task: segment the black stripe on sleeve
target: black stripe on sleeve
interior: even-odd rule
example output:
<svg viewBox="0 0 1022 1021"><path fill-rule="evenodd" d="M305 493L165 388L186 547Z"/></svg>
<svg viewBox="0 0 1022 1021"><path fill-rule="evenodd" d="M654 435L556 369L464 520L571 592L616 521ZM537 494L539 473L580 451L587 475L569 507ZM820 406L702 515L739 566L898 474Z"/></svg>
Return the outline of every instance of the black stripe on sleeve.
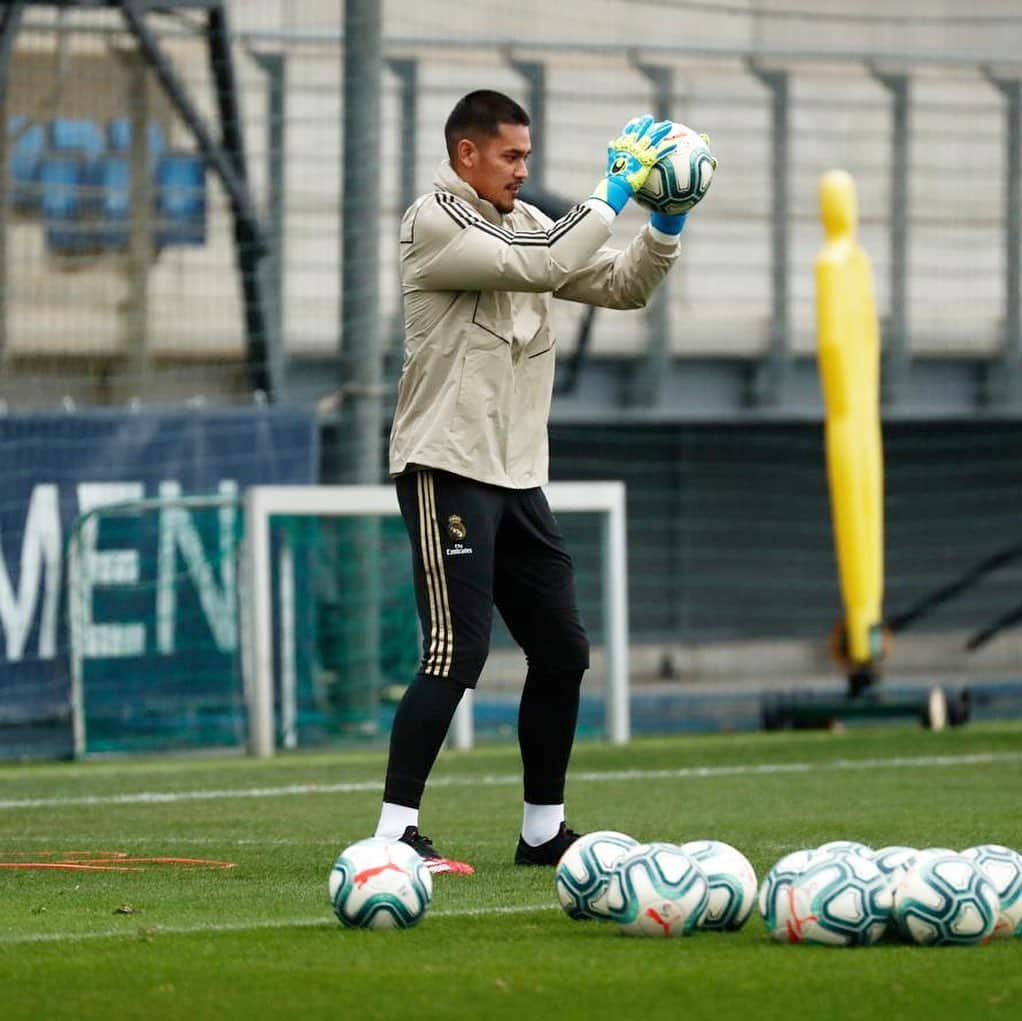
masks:
<svg viewBox="0 0 1022 1021"><path fill-rule="evenodd" d="M461 229L474 228L488 234L507 244L522 247L549 247L559 241L592 212L587 206L581 205L575 207L564 217L553 224L548 230L526 231L512 231L491 223L483 218L464 202L449 193L439 191L434 193L438 205Z"/></svg>

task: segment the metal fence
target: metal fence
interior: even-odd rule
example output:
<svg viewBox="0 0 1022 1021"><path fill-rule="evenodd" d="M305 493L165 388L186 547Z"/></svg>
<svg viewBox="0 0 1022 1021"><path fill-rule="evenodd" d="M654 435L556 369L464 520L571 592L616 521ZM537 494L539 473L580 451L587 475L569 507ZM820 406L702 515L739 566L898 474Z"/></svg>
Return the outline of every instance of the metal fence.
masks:
<svg viewBox="0 0 1022 1021"><path fill-rule="evenodd" d="M701 380L693 413L729 416L749 408L803 413L818 403L813 362L812 259L819 242L815 189L822 170L841 165L859 181L863 242L873 258L885 349L885 395L890 412L909 415L1019 408L1021 65L1002 41L1011 16L977 10L983 36L968 53L955 50L954 30L971 43L963 21L945 4L916 20L867 5L861 17L881 42L868 46L869 31L847 32L860 48L822 46L820 36L837 24L819 4L815 23L762 9L758 40L741 23L700 35L692 30L697 14L727 14L728 4L605 4L583 25L562 11L543 33L530 24L512 30L493 4L423 32L424 15L403 2L391 4L382 26L363 23L374 4L348 5L364 17L342 24L339 4L229 4L234 23L213 39L201 19L142 18L150 44L112 11L89 8L52 14L33 4L12 41L6 92L8 195L4 218L4 398L11 407L51 406L66 395L85 403L247 398L255 388L304 403L343 391L353 369L344 359L360 338L344 335L344 304L368 290L394 370L401 326L396 264L397 219L442 158L442 120L461 93L485 84L520 97L534 117L532 183L570 202L585 197L600 174L604 142L629 115L646 108L709 132L721 163L712 190L685 232L685 255L660 300L646 314L601 312L584 344L580 383L563 406L597 415L618 405L685 416L676 377ZM344 139L345 98L378 103L381 165L367 168ZM375 33L382 47L379 96L345 78L345 41ZM201 142L188 111L237 165L251 197L252 229L237 228L231 175ZM558 309L562 353L570 359L582 335L582 309ZM342 265L344 224L369 247L365 265ZM638 209L621 216L615 241L622 244L642 223ZM672 6L671 31L635 35ZM174 74L186 106L166 86L153 45ZM365 204L346 192L372 179ZM224 99L224 82L236 85L236 107Z"/></svg>

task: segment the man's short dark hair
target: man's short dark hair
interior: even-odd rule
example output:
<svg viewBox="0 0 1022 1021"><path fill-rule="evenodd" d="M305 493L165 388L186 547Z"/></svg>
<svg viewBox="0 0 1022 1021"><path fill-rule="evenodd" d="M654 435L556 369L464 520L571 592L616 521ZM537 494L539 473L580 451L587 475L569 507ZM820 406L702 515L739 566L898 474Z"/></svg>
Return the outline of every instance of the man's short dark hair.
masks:
<svg viewBox="0 0 1022 1021"><path fill-rule="evenodd" d="M453 163L458 141L463 138L479 139L485 137L492 137L498 134L500 124L507 123L528 126L531 120L523 107L506 95L492 90L478 90L467 94L455 105L445 124L445 139L448 154Z"/></svg>

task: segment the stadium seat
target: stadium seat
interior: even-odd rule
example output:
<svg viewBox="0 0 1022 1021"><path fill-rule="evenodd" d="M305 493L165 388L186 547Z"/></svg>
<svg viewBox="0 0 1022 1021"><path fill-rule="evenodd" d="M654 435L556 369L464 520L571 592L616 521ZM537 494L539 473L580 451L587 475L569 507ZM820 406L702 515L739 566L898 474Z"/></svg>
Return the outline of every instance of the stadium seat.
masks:
<svg viewBox="0 0 1022 1021"><path fill-rule="evenodd" d="M90 164L98 158L104 150L105 146L102 132L94 121L82 119L54 118L48 125L47 149L56 153L78 153L83 157L86 163Z"/></svg>
<svg viewBox="0 0 1022 1021"><path fill-rule="evenodd" d="M122 155L107 155L100 158L95 165L92 176L95 199L94 215L97 222L94 233L97 246L108 249L122 249L127 247L130 235L131 205L131 175L129 159Z"/></svg>
<svg viewBox="0 0 1022 1021"><path fill-rule="evenodd" d="M28 124L27 118L19 114L8 121L8 137L13 140L9 153L11 192L11 202L15 208L24 211L38 210L40 203L38 172L45 142L45 133L42 124Z"/></svg>
<svg viewBox="0 0 1022 1021"><path fill-rule="evenodd" d="M160 158L156 170L157 246L162 247L176 245L204 245L206 238L206 193L205 164L201 156L186 152L166 152Z"/></svg>
<svg viewBox="0 0 1022 1021"><path fill-rule="evenodd" d="M132 124L130 118L124 117L117 117L108 121L106 129L106 139L108 151L118 154L125 154L130 151L132 142ZM156 163L166 148L166 141L162 125L157 121L150 120L147 127L148 144L151 166L155 167Z"/></svg>
<svg viewBox="0 0 1022 1021"><path fill-rule="evenodd" d="M108 249L122 249L128 246L131 230L132 206L130 156L132 141L132 121L125 116L108 120L106 127L107 152L97 160L92 173L92 183L95 189L95 204L90 210L97 221L96 240L100 247ZM154 172L160 158L167 147L162 125L156 121L148 121L149 166Z"/></svg>
<svg viewBox="0 0 1022 1021"><path fill-rule="evenodd" d="M90 233L82 221L88 178L84 158L75 154L49 154L41 162L39 170L39 184L41 196L41 208L47 247L53 251L67 253L79 252L90 245Z"/></svg>
<svg viewBox="0 0 1022 1021"><path fill-rule="evenodd" d="M103 134L96 122L88 119L54 118L47 123L45 150L42 165L48 178L42 182L43 216L48 248L67 253L94 248L98 242L94 226L88 222L94 218L100 204L99 192L96 186L97 169L105 147Z"/></svg>

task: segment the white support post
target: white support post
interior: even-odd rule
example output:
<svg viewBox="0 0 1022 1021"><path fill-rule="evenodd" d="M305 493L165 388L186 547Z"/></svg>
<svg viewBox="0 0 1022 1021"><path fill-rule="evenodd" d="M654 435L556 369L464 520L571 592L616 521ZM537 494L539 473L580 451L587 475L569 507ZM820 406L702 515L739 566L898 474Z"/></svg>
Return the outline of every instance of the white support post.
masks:
<svg viewBox="0 0 1022 1021"><path fill-rule="evenodd" d="M251 645L248 660L251 676L246 676L244 690L248 714L248 750L253 757L268 758L274 754L273 708L274 704L273 669L269 510L265 506L265 490L261 487L252 487L247 491L245 506L245 551L247 563L246 575L249 588L248 608L251 615L251 625L247 633Z"/></svg>
<svg viewBox="0 0 1022 1021"><path fill-rule="evenodd" d="M297 747L297 679L295 601L295 568L294 551L291 543L286 537L281 545L279 560L279 611L281 642L280 666L281 672L281 720L282 742L285 748L292 749Z"/></svg>
<svg viewBox="0 0 1022 1021"><path fill-rule="evenodd" d="M68 605L70 640L70 691L72 726L73 753L74 759L83 759L86 749L83 672L84 647L82 633L82 615L84 611L82 592L83 580L81 576L82 564L79 530L75 529L70 538L68 560Z"/></svg>
<svg viewBox="0 0 1022 1021"><path fill-rule="evenodd" d="M630 738L630 715L628 669L628 576L627 571L625 489L621 484L610 512L603 520L603 555L602 560L606 667L607 737L613 744L626 744Z"/></svg>
<svg viewBox="0 0 1022 1021"><path fill-rule="evenodd" d="M471 749L474 744L474 691L467 688L455 712L449 735L452 747L459 750Z"/></svg>

